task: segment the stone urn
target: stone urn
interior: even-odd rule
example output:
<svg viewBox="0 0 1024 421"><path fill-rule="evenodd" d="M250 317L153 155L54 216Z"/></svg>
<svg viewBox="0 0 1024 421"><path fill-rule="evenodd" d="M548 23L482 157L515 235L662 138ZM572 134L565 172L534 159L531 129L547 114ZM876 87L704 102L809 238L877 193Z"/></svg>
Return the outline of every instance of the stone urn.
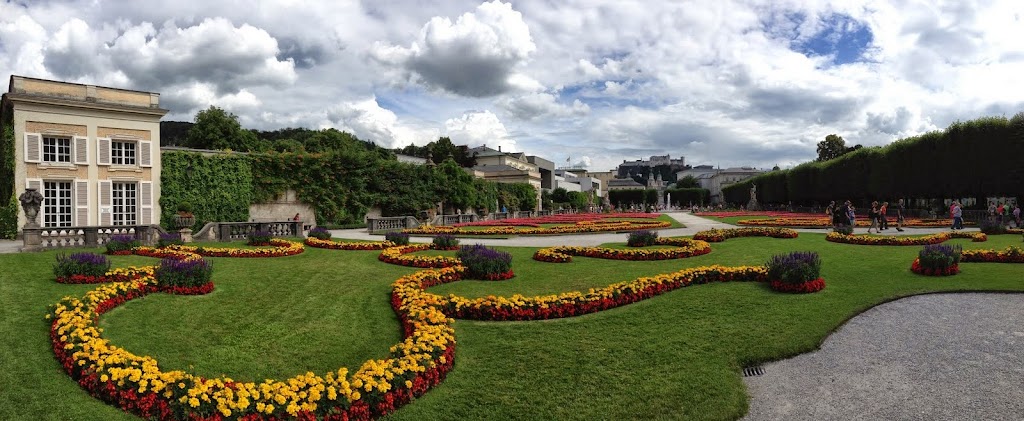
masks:
<svg viewBox="0 0 1024 421"><path fill-rule="evenodd" d="M27 227L33 228L39 226L37 221L39 209L43 201L43 196L34 188L28 188L20 195L19 200L26 215L27 221Z"/></svg>
<svg viewBox="0 0 1024 421"><path fill-rule="evenodd" d="M191 228L195 223L195 219L194 215L190 214L180 214L174 216L174 222L175 228L180 229Z"/></svg>

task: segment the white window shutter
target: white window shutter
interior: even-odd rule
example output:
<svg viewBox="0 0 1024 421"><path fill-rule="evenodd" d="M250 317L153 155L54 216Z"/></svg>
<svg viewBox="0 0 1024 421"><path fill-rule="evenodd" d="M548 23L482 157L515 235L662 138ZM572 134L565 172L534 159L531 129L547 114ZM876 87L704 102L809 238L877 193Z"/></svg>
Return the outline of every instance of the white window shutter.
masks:
<svg viewBox="0 0 1024 421"><path fill-rule="evenodd" d="M75 136L73 139L74 157L74 163L84 165L88 164L88 138L86 137Z"/></svg>
<svg viewBox="0 0 1024 421"><path fill-rule="evenodd" d="M26 182L26 188L33 188L37 190L40 194L43 194L43 183L41 179L27 179Z"/></svg>
<svg viewBox="0 0 1024 421"><path fill-rule="evenodd" d="M138 161L140 167L151 167L152 165L151 159L152 151L152 142L148 141L138 141Z"/></svg>
<svg viewBox="0 0 1024 421"><path fill-rule="evenodd" d="M42 143L42 138L41 134L35 133L25 133L24 137L25 157L25 162L40 162L42 158L41 153L42 148L41 141Z"/></svg>
<svg viewBox="0 0 1024 421"><path fill-rule="evenodd" d="M149 225L153 224L153 197L152 193L153 189L153 183L149 181L143 181L139 183L139 210L140 214L138 218L140 225Z"/></svg>
<svg viewBox="0 0 1024 421"><path fill-rule="evenodd" d="M88 181L84 180L76 179L74 184L75 204L75 221L74 226L79 227L84 227L89 226L89 210L88 187Z"/></svg>
<svg viewBox="0 0 1024 421"><path fill-rule="evenodd" d="M97 165L110 165L111 159L111 138L97 138Z"/></svg>
<svg viewBox="0 0 1024 421"><path fill-rule="evenodd" d="M105 226L112 225L112 186L111 181L107 180L98 181L100 216L99 221L100 225Z"/></svg>

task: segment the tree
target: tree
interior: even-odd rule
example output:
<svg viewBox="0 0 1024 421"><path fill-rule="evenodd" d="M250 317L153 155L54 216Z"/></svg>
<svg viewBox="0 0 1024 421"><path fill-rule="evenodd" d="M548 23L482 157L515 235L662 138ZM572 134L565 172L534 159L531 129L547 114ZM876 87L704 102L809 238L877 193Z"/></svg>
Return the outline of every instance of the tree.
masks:
<svg viewBox="0 0 1024 421"><path fill-rule="evenodd" d="M558 203L564 203L569 202L568 193L566 189L560 187L553 190L551 194L551 198L553 202Z"/></svg>
<svg viewBox="0 0 1024 421"><path fill-rule="evenodd" d="M186 140L186 145L193 148L221 150L228 149L238 151L246 151L253 150L257 142L256 136L253 132L243 129L238 121L238 117L235 115L215 106L210 106L208 109L198 112L196 116L195 123L189 130Z"/></svg>
<svg viewBox="0 0 1024 421"><path fill-rule="evenodd" d="M677 181L676 186L677 189L696 188L700 187L699 183L697 179L691 175L688 175Z"/></svg>
<svg viewBox="0 0 1024 421"><path fill-rule="evenodd" d="M817 144L817 152L818 156L817 161L827 161L839 157L847 152L844 139L836 134L830 134L822 141Z"/></svg>

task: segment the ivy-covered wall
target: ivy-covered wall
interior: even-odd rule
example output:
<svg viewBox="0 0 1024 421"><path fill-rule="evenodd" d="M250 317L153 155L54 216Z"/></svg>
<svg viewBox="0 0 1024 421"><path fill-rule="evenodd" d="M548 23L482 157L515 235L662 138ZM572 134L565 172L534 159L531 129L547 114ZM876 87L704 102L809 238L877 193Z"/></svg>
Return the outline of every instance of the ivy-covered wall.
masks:
<svg viewBox="0 0 1024 421"><path fill-rule="evenodd" d="M247 221L249 217L249 207L254 201L254 185L251 161L250 156L238 154L228 154L207 156L199 153L174 151L162 153L161 196L159 201L162 209L161 224L165 227L172 227L179 203L186 202L192 205L197 224L191 228L196 231L208 222L225 221Z"/></svg>
<svg viewBox="0 0 1024 421"><path fill-rule="evenodd" d="M17 193L14 186L15 150L13 125L11 109L7 103L0 104L0 144L0 238L9 239L14 239L18 229L17 223L19 208L17 200Z"/></svg>

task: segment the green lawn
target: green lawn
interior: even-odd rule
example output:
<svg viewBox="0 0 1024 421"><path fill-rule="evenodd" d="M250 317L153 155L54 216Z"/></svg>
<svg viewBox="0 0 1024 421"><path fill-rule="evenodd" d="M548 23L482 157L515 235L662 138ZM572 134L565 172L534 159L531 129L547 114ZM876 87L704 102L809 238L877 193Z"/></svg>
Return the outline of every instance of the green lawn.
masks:
<svg viewBox="0 0 1024 421"><path fill-rule="evenodd" d="M822 256L827 289L812 295L775 294L762 284L741 283L694 286L609 311L568 319L528 322L455 322L459 344L455 368L445 382L389 418L396 419L736 419L745 413L748 399L738 370L744 365L787 357L812 350L846 319L881 302L921 292L973 290L1024 291L1024 265L967 263L956 277L930 278L914 275L907 269L920 247L858 246L825 242L823 234L802 234L796 239L742 238L712 244L713 253L688 259L653 262L628 262L575 257L571 264L542 263L531 260L534 249L506 248L514 256L515 279L500 282L464 281L432 288L433 292L467 295L544 294L603 286L613 282L707 264L760 265L773 254L793 250L817 250ZM239 381L289 377L304 371L324 372L346 366L353 369L366 359L383 357L399 337L399 325L388 303L391 281L415 269L378 263L375 251L340 251L309 248L299 256L257 259L214 258L216 292L196 297L153 295L127 303L101 318L110 341L136 353L155 356L163 369L189 369L206 376L227 375ZM0 255L0 333L5 339L0 351L1 419L103 420L131 418L87 395L58 367L49 348L48 326L42 319L48 305L67 295L79 296L96 286L57 285L50 269L55 252ZM967 248L1001 248L1022 243L1019 235L990 236L988 242L951 241ZM151 264L157 259L130 256L113 258L115 265Z"/></svg>

